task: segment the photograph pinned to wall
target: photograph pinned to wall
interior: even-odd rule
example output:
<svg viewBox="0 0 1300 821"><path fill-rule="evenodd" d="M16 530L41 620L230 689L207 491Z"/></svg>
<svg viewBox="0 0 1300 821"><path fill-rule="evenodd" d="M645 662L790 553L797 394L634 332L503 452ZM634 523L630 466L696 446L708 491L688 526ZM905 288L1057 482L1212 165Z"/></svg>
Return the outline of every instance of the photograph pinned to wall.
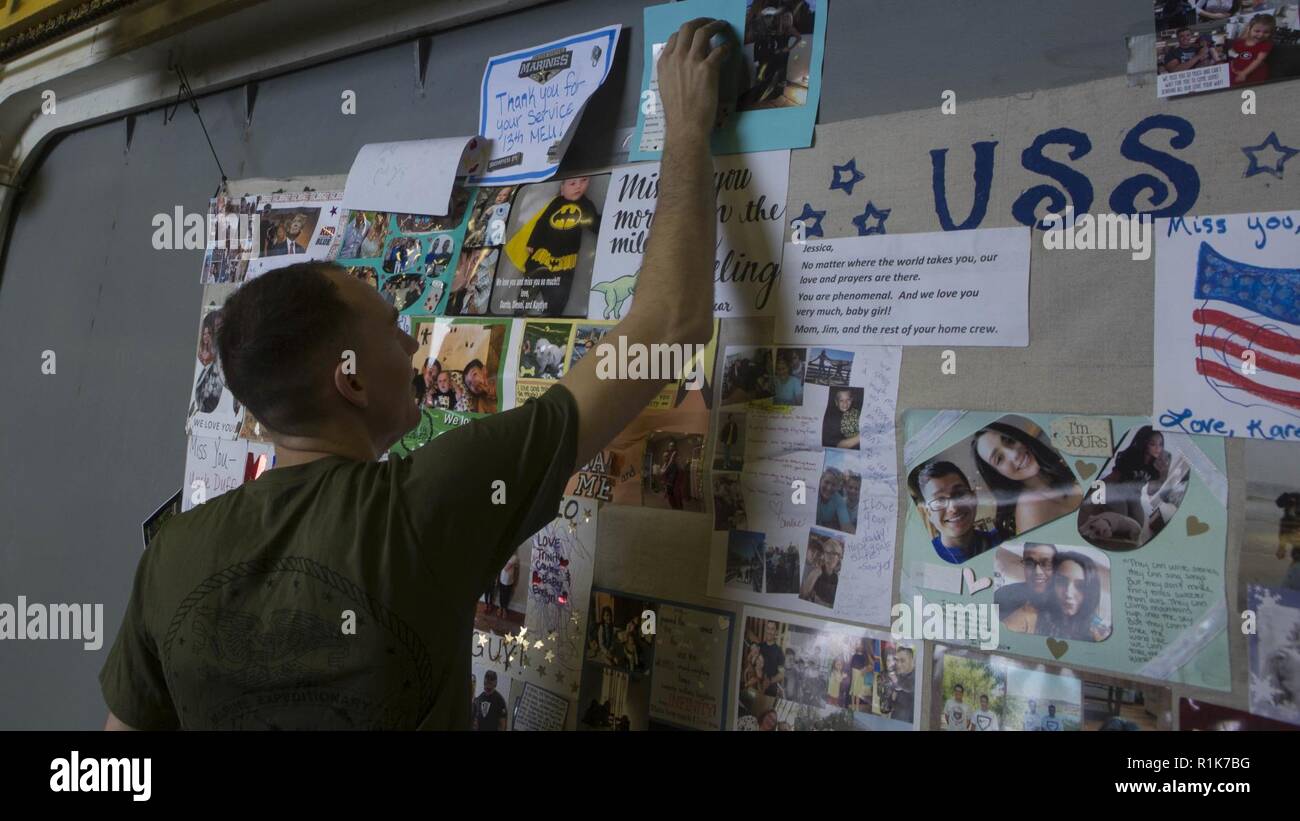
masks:
<svg viewBox="0 0 1300 821"><path fill-rule="evenodd" d="M925 460L909 472L908 485L913 503L925 514L924 522L939 559L958 565L1010 539L1077 511L1083 497L1080 483L1043 426L1024 416L1007 415L991 420L966 438Z"/></svg>
<svg viewBox="0 0 1300 821"><path fill-rule="evenodd" d="M1249 585L1248 590L1248 609L1256 614L1255 631L1249 635L1250 678L1249 682L1250 708L1253 713L1300 726L1300 590Z"/></svg>
<svg viewBox="0 0 1300 821"><path fill-rule="evenodd" d="M714 315L720 317L765 316L775 311L774 289L781 270L788 229L784 211L789 179L790 154L787 150L748 154L738 154L714 159L717 245L714 252ZM636 277L641 266L657 204L659 163L639 163L612 170L601 210L602 228L594 262L586 316L617 320L626 316L635 298Z"/></svg>
<svg viewBox="0 0 1300 821"><path fill-rule="evenodd" d="M479 133L491 144L483 167L469 177L473 183L489 186L546 180L555 175L588 101L608 77L622 26L613 25L488 59L481 82Z"/></svg>
<svg viewBox="0 0 1300 821"><path fill-rule="evenodd" d="M1286 441L1300 439L1300 384L1295 377L1296 338L1300 336L1300 269L1295 266L1300 254L1300 211L1251 213L1157 220L1154 346L1154 418L1158 428L1186 433Z"/></svg>
<svg viewBox="0 0 1300 821"><path fill-rule="evenodd" d="M1300 14L1296 3L1271 0L1155 0L1157 95L1162 98L1230 88L1242 88L1300 76Z"/></svg>
<svg viewBox="0 0 1300 821"><path fill-rule="evenodd" d="M1113 550L1089 544L1079 535L1078 516L1061 515L1013 536L1005 535L1022 511L1009 496L996 497L984 483L990 471L1002 466L1025 476L1031 464L1065 463L1069 473L1095 480L1086 490L1088 502L1100 503L1102 468L1116 458L1091 437L1055 437L1065 451L1041 442L1033 448L1014 448L1019 439L993 424L1019 418L1018 431L1124 431L1115 448L1123 453L1149 418L958 411L906 411L903 416L911 503L903 523L899 599L913 608L974 608L979 617L962 635L925 636L951 642L962 640L1032 658L1101 669L1112 673L1223 690L1230 689L1226 600L1227 504L1226 456L1222 438L1198 436L1164 437L1171 467L1180 455L1191 466L1181 502L1156 534L1139 549ZM976 458L990 461L983 473L973 466ZM1011 511L999 523L998 502ZM1165 463L1161 453L1154 452L1153 462ZM1060 486L1078 485L1072 478Z"/></svg>
<svg viewBox="0 0 1300 821"><path fill-rule="evenodd" d="M1247 609L1247 585L1300 591L1300 444L1248 440L1245 446L1246 508L1238 571L1237 611Z"/></svg>
<svg viewBox="0 0 1300 821"><path fill-rule="evenodd" d="M259 219L256 213L257 197L223 195L211 198L206 225L205 255L200 280L202 284L240 283L244 280L249 260L259 253L262 234L258 227Z"/></svg>
<svg viewBox="0 0 1300 821"><path fill-rule="evenodd" d="M1154 430L1149 424L1130 431L1121 439L1114 456L1100 471L1100 479L1093 482L1079 511L1078 532L1089 544L1109 550L1131 550L1140 548L1160 533L1176 514L1186 492L1191 470L1190 463L1182 453L1186 435Z"/></svg>
<svg viewBox="0 0 1300 821"><path fill-rule="evenodd" d="M739 501L714 495L714 503L724 502L723 517L715 507L714 524L723 522L730 510L742 505L746 513L745 530L763 534L774 560L766 565L771 578L750 590L727 581L736 572L729 562L729 534L715 529L711 546L710 594L814 615L872 623L888 622L897 510L896 449L894 423L900 348L855 348L841 352L849 370L832 378L849 385L831 387L807 379L816 361L805 347L729 347L725 352L719 425L745 426L729 454L721 437L715 437L712 464L739 466Z"/></svg>
<svg viewBox="0 0 1300 821"><path fill-rule="evenodd" d="M834 608L845 551L844 534L812 527L809 534L804 561L804 571L799 590L800 599L825 608ZM764 592L779 592L770 590Z"/></svg>
<svg viewBox="0 0 1300 821"><path fill-rule="evenodd" d="M747 521L745 511L743 494L738 474L718 472L714 471L712 475L714 506L714 529L723 531L732 530L745 531Z"/></svg>
<svg viewBox="0 0 1300 821"><path fill-rule="evenodd" d="M143 545L146 550L154 536L159 532L164 524L172 517L181 512L184 488L175 493L144 520L142 524Z"/></svg>
<svg viewBox="0 0 1300 821"><path fill-rule="evenodd" d="M1166 687L1089 672L1078 672L1052 665L1035 664L1003 656L937 644L935 648L929 723L930 730L955 731L1151 731L1172 729L1173 715L1171 691Z"/></svg>
<svg viewBox="0 0 1300 821"><path fill-rule="evenodd" d="M851 535L857 534L858 516L862 492L863 470L861 463L861 454L855 451L826 449L824 456L824 466L819 480L816 519L817 526Z"/></svg>
<svg viewBox="0 0 1300 821"><path fill-rule="evenodd" d="M501 249L494 247L464 248L459 256L452 281L446 314L452 316L484 316L489 314L491 292Z"/></svg>
<svg viewBox="0 0 1300 821"><path fill-rule="evenodd" d="M1179 703L1179 731L1295 731L1299 729L1294 725L1255 715L1249 712L1226 706L1213 704L1199 699L1180 698Z"/></svg>
<svg viewBox="0 0 1300 821"><path fill-rule="evenodd" d="M598 174L522 186L515 196L507 222L506 241L499 256L489 309L492 315L502 316L586 317L593 263L603 219L595 203L604 200L610 174Z"/></svg>
<svg viewBox="0 0 1300 821"><path fill-rule="evenodd" d="M742 406L746 403L772 398L774 390L773 376L774 370L773 348L767 347L728 347L724 356L721 402L722 407Z"/></svg>
<svg viewBox="0 0 1300 821"><path fill-rule="evenodd" d="M1049 732L1074 730L1099 731L1173 730L1173 696L1168 688L1142 682L1021 661L937 644L931 696L931 730L1008 730Z"/></svg>
<svg viewBox="0 0 1300 821"><path fill-rule="evenodd" d="M704 513L706 496L712 492L705 482L706 442L709 432L718 324L716 320L712 339L682 366L681 355L657 360L660 371L682 372L685 376L668 384L599 454L578 469L565 492L570 494L620 504ZM574 333L571 350L584 356L608 356L611 362L618 358L613 347L601 353L600 339L615 322L573 321ZM523 391L526 387L522 380L516 390Z"/></svg>
<svg viewBox="0 0 1300 821"><path fill-rule="evenodd" d="M497 187L481 187L477 189L471 209L464 242L464 248L499 247L505 243L507 224L513 200L518 186L508 185Z"/></svg>
<svg viewBox="0 0 1300 821"><path fill-rule="evenodd" d="M1082 709L1082 688L1079 680L1021 666L1001 656L963 655L941 646L935 652L935 688L931 702L931 727L946 731L998 731L1002 730L1075 731L1081 729Z"/></svg>
<svg viewBox="0 0 1300 821"><path fill-rule="evenodd" d="M527 320L523 325L518 373L520 379L558 380L565 374L573 330L573 323L551 323Z"/></svg>
<svg viewBox="0 0 1300 821"><path fill-rule="evenodd" d="M337 250L333 252L333 257L339 260L376 259L382 256L390 228L389 214L385 211L349 211L344 217Z"/></svg>
<svg viewBox="0 0 1300 821"><path fill-rule="evenodd" d="M185 428L188 435L232 439L237 437L241 427L244 408L227 387L217 348L217 336L221 327L221 307L233 289L234 285L217 285L205 287L205 301L202 310L196 352L196 359Z"/></svg>
<svg viewBox="0 0 1300 821"><path fill-rule="evenodd" d="M998 605L1002 628L1020 633L1078 641L1105 641L1112 632L1112 595L1110 561L1105 551L1089 546L1056 545L1034 542L1001 544L995 553L994 601Z"/></svg>
<svg viewBox="0 0 1300 821"><path fill-rule="evenodd" d="M592 589L588 619L587 641L582 677L578 726L580 730L723 729L726 718L726 693L730 664L732 615L723 611L637 597L612 591Z"/></svg>
<svg viewBox="0 0 1300 821"><path fill-rule="evenodd" d="M726 535L726 551L723 583L725 587L762 593L764 588L765 554L766 537L764 533L737 529L728 531Z"/></svg>
<svg viewBox="0 0 1300 821"><path fill-rule="evenodd" d="M919 643L897 642L886 632L746 606L742 622L744 626L738 668L735 730L768 731L797 730L916 730L919 701L916 683L923 659Z"/></svg>
<svg viewBox="0 0 1300 821"><path fill-rule="evenodd" d="M486 652L471 662L471 700L469 706L471 731L507 731L511 729L511 698L518 666L494 660ZM487 651L489 646L475 641L471 644L476 651ZM495 642L502 641L498 637Z"/></svg>
<svg viewBox="0 0 1300 821"><path fill-rule="evenodd" d="M714 471L731 471L743 469L744 464L745 436L746 419L744 412L722 411L720 415L713 466Z"/></svg>
<svg viewBox="0 0 1300 821"><path fill-rule="evenodd" d="M733 101L727 88L711 140L714 155L810 147L819 103L827 16L825 0L691 0L685 2L646 7L644 14L644 63L641 87L643 100L648 92L657 95L657 60L670 35L688 20L702 16L725 20L732 28L733 49L740 48L736 67L745 77ZM632 161L661 158L665 121L657 107L641 106L629 156Z"/></svg>
<svg viewBox="0 0 1300 821"><path fill-rule="evenodd" d="M306 261L329 259L331 249L339 235L346 211L342 206L342 191L282 193L258 196L254 205L258 231L256 256L247 265L245 279L252 279L269 271Z"/></svg>
<svg viewBox="0 0 1300 821"><path fill-rule="evenodd" d="M492 320L422 317L413 319L412 333L419 346L412 358L412 399L421 409L420 423L390 449L396 455L405 456L442 434L469 421L510 407L510 392L506 391L505 356L511 331L510 320Z"/></svg>

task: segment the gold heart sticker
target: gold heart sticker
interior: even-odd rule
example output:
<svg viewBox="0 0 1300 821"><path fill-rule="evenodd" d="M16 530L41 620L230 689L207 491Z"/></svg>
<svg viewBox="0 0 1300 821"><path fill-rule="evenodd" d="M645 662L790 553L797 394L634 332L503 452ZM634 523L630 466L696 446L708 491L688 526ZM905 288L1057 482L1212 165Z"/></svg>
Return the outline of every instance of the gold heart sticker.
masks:
<svg viewBox="0 0 1300 821"><path fill-rule="evenodd" d="M1097 469L1095 465L1085 462L1082 460L1076 460L1075 467L1081 477L1087 479L1096 473Z"/></svg>
<svg viewBox="0 0 1300 821"><path fill-rule="evenodd" d="M1049 637L1045 642L1054 659L1060 659L1068 650L1069 644L1065 641Z"/></svg>
<svg viewBox="0 0 1300 821"><path fill-rule="evenodd" d="M1196 516L1192 515L1186 521L1186 532L1189 537L1204 534L1210 530L1210 525L1199 520Z"/></svg>

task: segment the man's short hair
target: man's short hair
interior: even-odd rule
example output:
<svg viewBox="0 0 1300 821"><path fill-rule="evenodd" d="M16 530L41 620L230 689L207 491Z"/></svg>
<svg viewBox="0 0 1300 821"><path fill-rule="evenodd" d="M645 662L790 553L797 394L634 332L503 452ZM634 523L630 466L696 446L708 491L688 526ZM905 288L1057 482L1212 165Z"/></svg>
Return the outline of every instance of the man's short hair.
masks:
<svg viewBox="0 0 1300 821"><path fill-rule="evenodd" d="M491 681L495 682L497 679L497 674L494 670L489 670L484 672L484 681Z"/></svg>
<svg viewBox="0 0 1300 821"><path fill-rule="evenodd" d="M965 485L970 488L970 483L963 471L955 464L949 461L938 460L925 463L909 477L909 488L916 502L924 502L925 500L922 490L925 483L944 476L953 475L960 477Z"/></svg>
<svg viewBox="0 0 1300 821"><path fill-rule="evenodd" d="M953 690L954 693L959 690L963 692L964 694L964 686L961 684L955 684Z"/></svg>
<svg viewBox="0 0 1300 821"><path fill-rule="evenodd" d="M337 286L326 273L340 266L321 262L304 262L278 269L245 283L227 299L222 309L222 323L218 338L218 351L226 381L233 394L257 419L274 431L292 434L306 433L320 417L327 381L339 359L344 337L352 321L351 313Z"/></svg>

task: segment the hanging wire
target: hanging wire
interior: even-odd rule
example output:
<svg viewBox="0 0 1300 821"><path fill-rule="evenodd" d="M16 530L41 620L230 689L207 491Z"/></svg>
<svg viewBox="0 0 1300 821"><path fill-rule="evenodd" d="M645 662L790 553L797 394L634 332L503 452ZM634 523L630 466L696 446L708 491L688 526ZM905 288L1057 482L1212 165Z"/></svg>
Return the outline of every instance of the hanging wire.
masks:
<svg viewBox="0 0 1300 821"><path fill-rule="evenodd" d="M183 101L188 101L192 110L197 118L220 174L221 182L214 197L226 189L227 185L227 177L203 120L198 103L182 66L178 64L173 67L178 76L180 83L176 99L172 106L164 110L164 125L174 118L176 111Z"/></svg>

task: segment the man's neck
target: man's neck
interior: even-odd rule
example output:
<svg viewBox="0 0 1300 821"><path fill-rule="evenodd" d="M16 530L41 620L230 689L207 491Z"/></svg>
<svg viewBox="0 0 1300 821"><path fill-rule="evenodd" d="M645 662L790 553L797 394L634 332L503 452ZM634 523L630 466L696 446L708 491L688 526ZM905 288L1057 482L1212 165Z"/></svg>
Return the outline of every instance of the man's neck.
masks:
<svg viewBox="0 0 1300 821"><path fill-rule="evenodd" d="M975 530L973 529L962 536L957 540L951 540L946 536L941 536L941 542L943 546L952 549L956 549L967 550L972 546L975 540Z"/></svg>
<svg viewBox="0 0 1300 821"><path fill-rule="evenodd" d="M365 462L374 461L378 455L371 444L361 436L318 437L314 436L295 436L278 434L274 438L276 449L275 468L289 467L306 464L328 457L337 456L356 461Z"/></svg>

